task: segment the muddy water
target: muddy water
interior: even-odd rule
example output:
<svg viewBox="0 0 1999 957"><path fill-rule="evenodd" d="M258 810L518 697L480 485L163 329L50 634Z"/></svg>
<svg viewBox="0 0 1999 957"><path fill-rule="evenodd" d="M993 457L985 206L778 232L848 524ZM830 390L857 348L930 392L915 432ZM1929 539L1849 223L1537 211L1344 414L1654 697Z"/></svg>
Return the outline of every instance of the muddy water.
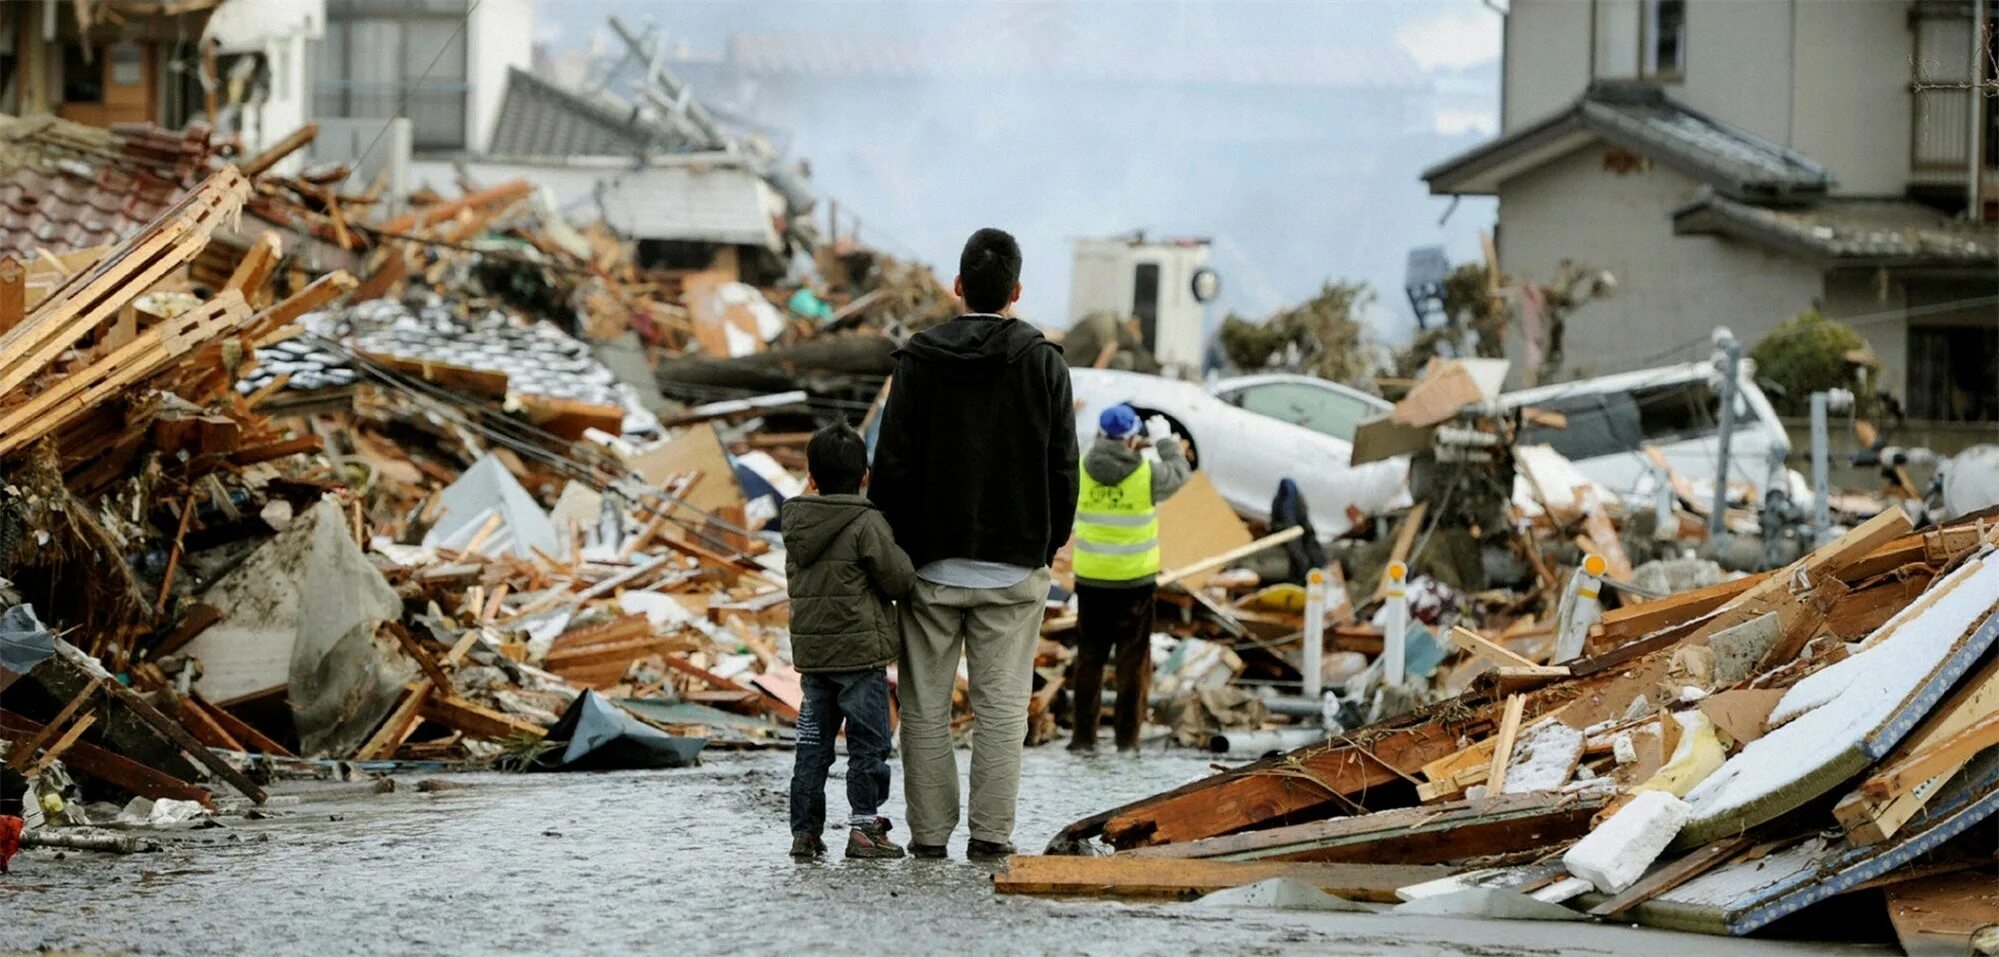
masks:
<svg viewBox="0 0 1999 957"><path fill-rule="evenodd" d="M1353 915L1316 915L1003 897L990 890L990 867L964 862L961 828L950 861L843 862L833 833L833 858L800 864L788 859L785 814L789 754L716 754L704 768L652 773L455 777L469 787L425 795L405 785L393 795L332 800L311 796L263 821L228 818L223 828L178 832L160 853L120 857L28 851L0 881L0 952L40 949L173 954L250 953L376 954L599 953L1082 954L1478 954L1482 955L1739 953L1727 941L1610 928ZM1069 820L1202 776L1208 762L1189 754L1081 758L1045 747L1026 756L1017 844L1033 852ZM832 814L845 810L838 777L829 786ZM1776 945L1766 952L1825 953ZM887 811L900 824L900 795Z"/></svg>

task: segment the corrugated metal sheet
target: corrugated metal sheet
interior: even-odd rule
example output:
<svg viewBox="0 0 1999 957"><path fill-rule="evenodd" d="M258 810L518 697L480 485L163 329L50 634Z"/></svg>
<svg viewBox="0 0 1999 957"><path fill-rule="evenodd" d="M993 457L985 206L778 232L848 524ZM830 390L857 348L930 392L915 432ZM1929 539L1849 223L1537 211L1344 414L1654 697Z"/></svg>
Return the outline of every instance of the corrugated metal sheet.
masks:
<svg viewBox="0 0 1999 957"><path fill-rule="evenodd" d="M600 217L620 233L634 238L697 241L759 246L780 252L784 245L776 224L785 208L782 196L738 157L710 153L656 157L644 167L604 157L535 162L503 159L474 160L468 165L480 182L500 182L523 177L552 192L558 208L580 222Z"/></svg>

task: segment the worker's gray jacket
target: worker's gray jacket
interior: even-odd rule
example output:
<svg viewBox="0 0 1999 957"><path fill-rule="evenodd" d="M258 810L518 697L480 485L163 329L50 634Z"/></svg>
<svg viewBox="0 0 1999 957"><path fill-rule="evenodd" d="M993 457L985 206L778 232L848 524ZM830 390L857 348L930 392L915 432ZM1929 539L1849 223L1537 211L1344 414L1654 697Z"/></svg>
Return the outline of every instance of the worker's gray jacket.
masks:
<svg viewBox="0 0 1999 957"><path fill-rule="evenodd" d="M796 497L782 505L781 522L786 551L787 590L791 601L790 636L794 666L801 672L842 671L883 667L897 659L900 647L896 611L891 601L906 598L916 577L910 559L895 543L885 518L866 497L856 494Z"/></svg>
<svg viewBox="0 0 1999 957"><path fill-rule="evenodd" d="M1098 436L1083 456L1082 467L1093 480L1104 485L1117 485L1139 468L1142 453L1130 448L1122 441ZM1153 444L1160 460L1151 469L1151 498L1155 508L1181 489L1191 477L1191 468L1178 438L1165 438ZM1151 586L1157 576L1119 581L1099 581L1078 576L1077 584L1106 588L1127 588Z"/></svg>

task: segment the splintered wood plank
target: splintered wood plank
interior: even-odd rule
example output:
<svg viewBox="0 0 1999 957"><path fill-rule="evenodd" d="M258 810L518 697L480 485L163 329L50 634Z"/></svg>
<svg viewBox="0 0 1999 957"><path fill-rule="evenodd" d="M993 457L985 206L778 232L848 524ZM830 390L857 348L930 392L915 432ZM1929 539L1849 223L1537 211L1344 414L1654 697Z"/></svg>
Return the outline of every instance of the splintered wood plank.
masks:
<svg viewBox="0 0 1999 957"><path fill-rule="evenodd" d="M238 212L251 190L248 181L233 168L223 168L160 214L154 221L87 270L77 273L42 301L20 325L0 337L0 396L12 392L103 322L113 318L120 307L138 293L196 257L212 231Z"/></svg>
<svg viewBox="0 0 1999 957"><path fill-rule="evenodd" d="M1208 893L1279 877L1299 880L1349 900L1387 903L1396 901L1395 889L1451 875L1455 869L1440 866L1269 862L1231 862L1145 858L1116 855L1104 857L1018 855L1009 859L1007 868L994 876L994 887L998 893L1141 898L1191 899Z"/></svg>
<svg viewBox="0 0 1999 957"><path fill-rule="evenodd" d="M40 758L25 772L28 777L35 777L48 768L73 746L77 743L81 736L97 722L96 713L86 713L79 716L63 733L55 742L47 747Z"/></svg>
<svg viewBox="0 0 1999 957"><path fill-rule="evenodd" d="M1496 794L1503 793L1510 759L1519 730L1526 699L1519 695L1509 695L1506 700L1504 711L1494 742L1493 756L1486 779L1487 792Z"/></svg>

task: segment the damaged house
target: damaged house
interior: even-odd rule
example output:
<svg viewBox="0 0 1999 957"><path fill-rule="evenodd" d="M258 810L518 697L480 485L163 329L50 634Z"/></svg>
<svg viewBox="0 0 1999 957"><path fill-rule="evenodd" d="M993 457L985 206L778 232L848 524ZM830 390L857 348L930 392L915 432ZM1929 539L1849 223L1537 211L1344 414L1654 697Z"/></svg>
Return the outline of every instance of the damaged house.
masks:
<svg viewBox="0 0 1999 957"><path fill-rule="evenodd" d="M1696 0L1515 0L1505 17L1501 136L1424 172L1433 194L1499 198L1499 267L1523 292L1556 281L1568 263L1614 275L1618 290L1575 315L1560 343L1565 376L1612 373L1707 355L1711 330L1726 325L1748 346L1793 316L1814 308L1856 327L1882 362L1879 385L1902 400L1910 419L1966 423L1999 422L1999 139L1999 99L1990 95L1992 50L1974 51L1974 36L1990 37L1991 4L1870 0L1835 3L1737 3ZM1522 329L1508 337L1507 354L1533 367L1549 335L1531 294L1520 297Z"/></svg>

